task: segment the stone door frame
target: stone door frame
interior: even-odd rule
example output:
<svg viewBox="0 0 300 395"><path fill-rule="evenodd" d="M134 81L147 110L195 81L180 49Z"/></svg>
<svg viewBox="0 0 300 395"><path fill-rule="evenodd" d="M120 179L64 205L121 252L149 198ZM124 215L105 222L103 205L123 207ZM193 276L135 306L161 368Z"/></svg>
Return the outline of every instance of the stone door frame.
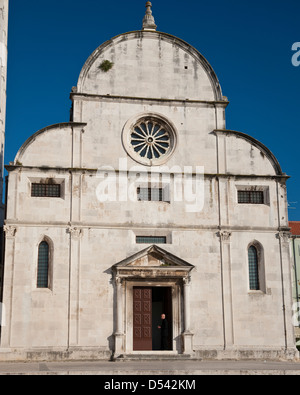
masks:
<svg viewBox="0 0 300 395"><path fill-rule="evenodd" d="M191 279L190 273L194 267L181 259L156 246L152 246L136 254L113 266L113 271L116 290L116 301L115 306L116 328L114 333L115 343L114 357L118 357L124 354L142 353L138 351L133 351L133 287L139 286L152 287L170 287L172 291L173 351L175 353L180 353L189 354L193 353L193 334L190 329L190 305L189 290ZM154 353L158 351L151 351Z"/></svg>
<svg viewBox="0 0 300 395"><path fill-rule="evenodd" d="M183 330L183 318L181 313L182 309L182 288L178 281L174 280L161 281L154 279L151 281L142 281L138 280L134 281L127 280L125 286L125 298L126 302L124 322L124 326L126 335L124 347L125 354L136 353L144 353L144 351L133 351L133 287L168 287L172 289L172 349L175 353L179 353L182 348L181 336L180 336Z"/></svg>

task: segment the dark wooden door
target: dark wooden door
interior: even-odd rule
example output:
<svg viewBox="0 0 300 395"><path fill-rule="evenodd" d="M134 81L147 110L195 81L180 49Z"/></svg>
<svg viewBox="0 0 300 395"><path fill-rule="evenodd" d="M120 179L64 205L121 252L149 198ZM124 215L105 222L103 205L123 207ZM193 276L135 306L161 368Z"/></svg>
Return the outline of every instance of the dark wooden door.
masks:
<svg viewBox="0 0 300 395"><path fill-rule="evenodd" d="M140 287L134 287L133 290L133 351L141 351L152 350L152 288Z"/></svg>

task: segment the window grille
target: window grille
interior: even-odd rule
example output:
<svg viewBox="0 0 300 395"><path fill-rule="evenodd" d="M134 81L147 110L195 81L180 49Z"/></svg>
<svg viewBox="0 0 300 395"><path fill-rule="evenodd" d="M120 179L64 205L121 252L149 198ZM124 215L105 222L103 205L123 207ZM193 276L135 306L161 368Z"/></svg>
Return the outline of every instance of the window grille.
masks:
<svg viewBox="0 0 300 395"><path fill-rule="evenodd" d="M259 278L258 261L258 257L257 250L254 246L250 246L248 252L249 275L249 282L250 290L259 290Z"/></svg>
<svg viewBox="0 0 300 395"><path fill-rule="evenodd" d="M141 244L165 244L167 243L167 239L166 237L148 236L137 236L136 239L136 243Z"/></svg>
<svg viewBox="0 0 300 395"><path fill-rule="evenodd" d="M241 204L264 204L264 192L262 191L238 191L238 203Z"/></svg>
<svg viewBox="0 0 300 395"><path fill-rule="evenodd" d="M161 188L138 188L137 190L138 200L141 201L163 201L163 189Z"/></svg>
<svg viewBox="0 0 300 395"><path fill-rule="evenodd" d="M40 288L48 288L49 284L48 276L49 270L49 246L47 242L44 241L40 243L38 253L38 266L37 283L37 287Z"/></svg>
<svg viewBox="0 0 300 395"><path fill-rule="evenodd" d="M61 197L61 185L59 184L51 184L33 183L32 185L31 192L31 196L34 197L50 197L57 198Z"/></svg>

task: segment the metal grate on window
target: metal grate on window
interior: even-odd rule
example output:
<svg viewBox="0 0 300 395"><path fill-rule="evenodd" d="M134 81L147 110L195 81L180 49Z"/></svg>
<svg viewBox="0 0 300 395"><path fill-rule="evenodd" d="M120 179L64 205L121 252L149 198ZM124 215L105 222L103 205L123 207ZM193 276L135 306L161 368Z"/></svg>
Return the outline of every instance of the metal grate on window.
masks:
<svg viewBox="0 0 300 395"><path fill-rule="evenodd" d="M167 242L167 238L165 237L147 236L137 236L136 239L136 243L141 244L166 244Z"/></svg>
<svg viewBox="0 0 300 395"><path fill-rule="evenodd" d="M43 241L39 246L38 255L38 266L37 283L37 287L40 288L48 288L48 284L49 260L49 246L47 242Z"/></svg>
<svg viewBox="0 0 300 395"><path fill-rule="evenodd" d="M163 189L161 188L140 188L140 186L137 190L138 200L141 201L163 201Z"/></svg>
<svg viewBox="0 0 300 395"><path fill-rule="evenodd" d="M258 261L258 257L256 248L254 246L250 246L248 252L249 275L249 282L250 290L259 290L259 282Z"/></svg>
<svg viewBox="0 0 300 395"><path fill-rule="evenodd" d="M264 204L264 192L262 191L238 191L238 203L241 204Z"/></svg>
<svg viewBox="0 0 300 395"><path fill-rule="evenodd" d="M34 197L52 197L57 198L61 197L61 185L59 184L51 184L33 183L31 189L31 196Z"/></svg>

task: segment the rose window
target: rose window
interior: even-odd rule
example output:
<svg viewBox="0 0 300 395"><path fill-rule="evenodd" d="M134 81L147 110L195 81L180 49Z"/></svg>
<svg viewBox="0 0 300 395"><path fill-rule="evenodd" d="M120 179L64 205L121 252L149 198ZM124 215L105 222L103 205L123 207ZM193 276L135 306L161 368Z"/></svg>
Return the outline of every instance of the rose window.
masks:
<svg viewBox="0 0 300 395"><path fill-rule="evenodd" d="M146 158L150 160L159 158L164 155L169 151L170 147L170 135L166 129L160 124L156 122L148 121L143 121L136 125L133 130L131 134L131 143L133 147L135 152L143 158Z"/></svg>
<svg viewBox="0 0 300 395"><path fill-rule="evenodd" d="M123 137L124 146L130 156L138 162L147 165L158 165L166 162L175 149L175 138L176 138L174 130L165 120L150 116L149 117L145 117L136 122L127 129L124 134Z"/></svg>

